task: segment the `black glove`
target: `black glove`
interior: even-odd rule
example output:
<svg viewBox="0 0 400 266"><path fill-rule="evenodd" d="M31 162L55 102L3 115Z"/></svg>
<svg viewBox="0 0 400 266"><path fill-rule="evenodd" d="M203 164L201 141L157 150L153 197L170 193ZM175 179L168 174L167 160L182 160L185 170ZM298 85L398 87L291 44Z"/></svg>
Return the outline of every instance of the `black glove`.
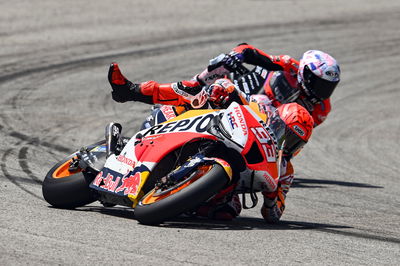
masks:
<svg viewBox="0 0 400 266"><path fill-rule="evenodd" d="M227 69L231 72L232 72L236 71L242 67L243 59L243 55L239 53L234 52L230 52L232 53L227 54L223 60L223 63L226 69Z"/></svg>
<svg viewBox="0 0 400 266"><path fill-rule="evenodd" d="M228 54L221 54L211 60L207 70L210 72L222 66L227 70L231 72L233 72L237 70L242 64L243 60L243 56L241 54L234 52L232 52Z"/></svg>

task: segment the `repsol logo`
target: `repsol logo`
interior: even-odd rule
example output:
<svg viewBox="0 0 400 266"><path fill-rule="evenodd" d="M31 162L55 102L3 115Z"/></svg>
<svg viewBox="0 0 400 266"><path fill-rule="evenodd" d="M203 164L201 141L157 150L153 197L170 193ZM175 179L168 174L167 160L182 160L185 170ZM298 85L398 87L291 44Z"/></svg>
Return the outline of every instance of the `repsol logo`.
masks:
<svg viewBox="0 0 400 266"><path fill-rule="evenodd" d="M159 134L166 133L186 131L193 131L201 133L206 131L208 125L215 115L211 114L208 114L204 116L199 116L187 119L169 122L170 123L156 125L148 129L143 135L143 137Z"/></svg>

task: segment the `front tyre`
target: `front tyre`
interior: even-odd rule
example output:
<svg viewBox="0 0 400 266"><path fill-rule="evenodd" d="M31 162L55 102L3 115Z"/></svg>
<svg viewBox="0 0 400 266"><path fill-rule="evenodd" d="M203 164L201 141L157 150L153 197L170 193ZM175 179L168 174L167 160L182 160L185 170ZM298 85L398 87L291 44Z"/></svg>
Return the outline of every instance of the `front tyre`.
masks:
<svg viewBox="0 0 400 266"><path fill-rule="evenodd" d="M84 172L80 169L70 171L69 167L73 158L76 158L75 153L55 165L47 174L42 185L42 192L45 200L54 207L71 209L89 204L96 200L92 192L89 187L90 182L95 178L94 174Z"/></svg>
<svg viewBox="0 0 400 266"><path fill-rule="evenodd" d="M168 219L176 216L186 211L192 210L192 209L209 199L224 187L228 183L230 179L222 166L216 163L214 164L199 167L196 172L182 182L167 190L161 192L155 189L152 190L144 196L135 209L135 217L140 223L152 225L160 223Z"/></svg>

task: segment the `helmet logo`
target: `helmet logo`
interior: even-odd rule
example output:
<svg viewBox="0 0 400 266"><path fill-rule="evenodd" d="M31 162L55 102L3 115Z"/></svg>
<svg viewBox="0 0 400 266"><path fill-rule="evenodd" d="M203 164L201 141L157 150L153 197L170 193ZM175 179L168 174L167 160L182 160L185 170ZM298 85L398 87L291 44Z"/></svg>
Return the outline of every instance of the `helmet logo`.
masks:
<svg viewBox="0 0 400 266"><path fill-rule="evenodd" d="M300 136L304 137L305 135L305 134L304 130L299 127L300 126L294 125L293 128Z"/></svg>
<svg viewBox="0 0 400 266"><path fill-rule="evenodd" d="M336 72L332 71L326 71L325 74L333 78L338 78L339 76L340 75Z"/></svg>

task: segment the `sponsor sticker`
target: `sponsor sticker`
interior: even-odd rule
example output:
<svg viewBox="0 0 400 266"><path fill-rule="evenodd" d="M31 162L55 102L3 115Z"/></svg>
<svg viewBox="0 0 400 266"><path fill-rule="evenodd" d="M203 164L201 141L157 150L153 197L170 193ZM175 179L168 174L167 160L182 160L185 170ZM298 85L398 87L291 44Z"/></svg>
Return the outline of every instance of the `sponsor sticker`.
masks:
<svg viewBox="0 0 400 266"><path fill-rule="evenodd" d="M245 121L244 116L239 106L235 106L234 108L235 114L238 119L239 125L240 123L240 127L242 130L244 135L247 135L248 133L247 126Z"/></svg>
<svg viewBox="0 0 400 266"><path fill-rule="evenodd" d="M124 195L137 195L139 184L140 186L141 181L141 177L140 172L138 172L134 174L129 176L130 177L123 177L121 181L121 185L115 190L116 193L124 191Z"/></svg>
<svg viewBox="0 0 400 266"><path fill-rule="evenodd" d="M123 192L124 195L137 195L139 186L141 183L141 173L137 172L128 176L120 177L119 176L114 179L114 175L108 173L105 177L103 171L101 171L96 177L92 184L95 186L107 191L116 193Z"/></svg>
<svg viewBox="0 0 400 266"><path fill-rule="evenodd" d="M180 120L162 124L156 125L148 129L142 136L145 137L158 134L175 132L188 131L193 131L201 133L206 131L208 125L210 121L214 118L215 114L208 114L204 116L199 116L187 119Z"/></svg>
<svg viewBox="0 0 400 266"><path fill-rule="evenodd" d="M117 160L121 162L134 168L136 164L134 160L133 162L133 160L126 157L122 155L118 155L117 158Z"/></svg>
<svg viewBox="0 0 400 266"><path fill-rule="evenodd" d="M305 137L305 133L303 129L296 125L294 125L293 128L299 135L303 137L304 135Z"/></svg>
<svg viewBox="0 0 400 266"><path fill-rule="evenodd" d="M235 117L234 117L232 112L228 112L230 113L227 113L227 117L232 129L237 128L238 126L236 122Z"/></svg>
<svg viewBox="0 0 400 266"><path fill-rule="evenodd" d="M175 111L174 110L172 106L163 105L161 108L161 110L167 121L168 120L169 120L176 117Z"/></svg>

